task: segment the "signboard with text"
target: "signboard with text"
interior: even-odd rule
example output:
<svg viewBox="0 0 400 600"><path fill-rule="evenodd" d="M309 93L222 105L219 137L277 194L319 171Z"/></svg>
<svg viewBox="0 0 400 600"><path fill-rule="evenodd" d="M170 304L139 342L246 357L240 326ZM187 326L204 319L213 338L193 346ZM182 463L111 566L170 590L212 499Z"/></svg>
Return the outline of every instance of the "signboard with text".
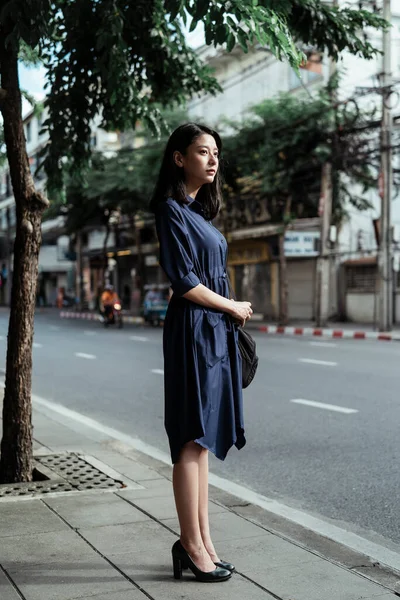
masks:
<svg viewBox="0 0 400 600"><path fill-rule="evenodd" d="M319 255L319 248L320 232L316 231L312 232L302 232L288 231L285 235L284 247L285 251L285 256L290 257L298 256L299 257L315 257Z"/></svg>

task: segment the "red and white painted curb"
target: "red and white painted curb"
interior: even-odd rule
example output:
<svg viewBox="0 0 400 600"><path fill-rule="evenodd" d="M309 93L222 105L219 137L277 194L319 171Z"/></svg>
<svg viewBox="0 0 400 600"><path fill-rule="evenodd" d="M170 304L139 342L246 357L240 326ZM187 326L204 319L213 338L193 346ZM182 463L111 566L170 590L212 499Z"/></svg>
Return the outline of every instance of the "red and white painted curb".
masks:
<svg viewBox="0 0 400 600"><path fill-rule="evenodd" d="M99 313L85 312L81 312L83 313L72 311L60 311L60 318L86 319L87 320L102 321L102 317ZM124 322L132 324L142 324L143 322L142 317L136 317L129 315L123 315Z"/></svg>
<svg viewBox="0 0 400 600"><path fill-rule="evenodd" d="M282 335L322 337L326 338L368 340L393 341L400 341L400 332L384 332L362 331L325 328L299 327L289 327L270 325L260 325L257 330L262 333ZM97 313L89 312L61 311L60 318L69 318L101 321L102 317ZM123 315L124 321L131 324L143 324L143 318L129 315Z"/></svg>
<svg viewBox="0 0 400 600"><path fill-rule="evenodd" d="M290 327L269 325L267 326L259 326L258 331L263 333L272 334L302 336L300 335L329 338L356 339L365 339L387 341L400 341L400 333L382 332L359 331L336 329L304 327Z"/></svg>

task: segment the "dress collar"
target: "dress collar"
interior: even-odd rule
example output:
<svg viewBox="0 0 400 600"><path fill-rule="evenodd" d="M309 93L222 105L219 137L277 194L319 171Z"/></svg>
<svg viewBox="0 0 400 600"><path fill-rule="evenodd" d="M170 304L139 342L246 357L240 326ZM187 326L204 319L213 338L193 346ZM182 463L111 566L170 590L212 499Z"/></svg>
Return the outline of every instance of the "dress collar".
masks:
<svg viewBox="0 0 400 600"><path fill-rule="evenodd" d="M192 210L201 214L205 213L203 208L202 203L197 200L189 195L186 195L186 200L188 207L189 205Z"/></svg>

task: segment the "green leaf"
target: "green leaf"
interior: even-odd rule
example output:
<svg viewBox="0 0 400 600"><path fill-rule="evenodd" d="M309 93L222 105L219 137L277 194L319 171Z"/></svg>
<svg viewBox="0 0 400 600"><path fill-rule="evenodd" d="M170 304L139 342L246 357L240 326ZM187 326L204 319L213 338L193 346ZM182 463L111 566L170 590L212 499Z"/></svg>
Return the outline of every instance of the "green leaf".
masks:
<svg viewBox="0 0 400 600"><path fill-rule="evenodd" d="M191 25L190 24L189 32L191 32L195 30L198 24L198 20L194 18L192 18Z"/></svg>
<svg viewBox="0 0 400 600"><path fill-rule="evenodd" d="M238 40L244 52L247 53L248 51L247 43L248 39L248 35L241 29L239 29L237 34L238 38Z"/></svg>
<svg viewBox="0 0 400 600"><path fill-rule="evenodd" d="M234 47L236 43L236 41L235 36L231 33L230 32L227 38L226 47L228 52L231 52Z"/></svg>

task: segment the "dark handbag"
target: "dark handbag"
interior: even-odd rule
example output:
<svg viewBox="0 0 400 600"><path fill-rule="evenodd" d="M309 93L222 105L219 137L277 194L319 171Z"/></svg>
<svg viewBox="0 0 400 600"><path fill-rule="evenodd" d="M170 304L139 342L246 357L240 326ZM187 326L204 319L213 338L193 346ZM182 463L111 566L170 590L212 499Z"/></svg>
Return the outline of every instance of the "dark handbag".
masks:
<svg viewBox="0 0 400 600"><path fill-rule="evenodd" d="M256 344L251 335L240 326L238 328L238 346L242 359L242 388L244 389L248 387L255 376L258 365L258 357L256 354Z"/></svg>
<svg viewBox="0 0 400 600"><path fill-rule="evenodd" d="M242 360L242 388L244 389L248 387L252 381L256 373L259 359L256 353L256 343L250 334L244 330L242 326L238 326L238 347ZM231 298L236 299L229 277L227 279Z"/></svg>

